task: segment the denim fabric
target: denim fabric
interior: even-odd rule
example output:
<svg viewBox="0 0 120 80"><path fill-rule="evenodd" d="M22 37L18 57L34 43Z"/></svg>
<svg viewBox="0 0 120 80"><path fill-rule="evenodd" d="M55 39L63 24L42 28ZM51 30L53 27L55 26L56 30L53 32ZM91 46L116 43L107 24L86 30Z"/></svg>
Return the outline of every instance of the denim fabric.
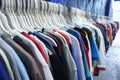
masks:
<svg viewBox="0 0 120 80"><path fill-rule="evenodd" d="M69 7L74 7L78 8L82 10L84 10L88 12L91 12L93 14L98 14L108 16L112 16L112 11L113 13L112 6L112 0L45 0L48 1L63 4L61 5L65 5Z"/></svg>
<svg viewBox="0 0 120 80"><path fill-rule="evenodd" d="M77 7L77 0L67 0L66 6L71 7Z"/></svg>
<svg viewBox="0 0 120 80"><path fill-rule="evenodd" d="M107 0L105 8L105 15L108 16L112 16L113 13L112 8L112 0Z"/></svg>
<svg viewBox="0 0 120 80"><path fill-rule="evenodd" d="M85 10L86 2L86 0L77 0L77 8L84 10Z"/></svg>
<svg viewBox="0 0 120 80"><path fill-rule="evenodd" d="M86 5L85 5L85 9L87 12L91 12L92 11L93 2L94 0L86 0ZM96 1L96 0L95 0Z"/></svg>

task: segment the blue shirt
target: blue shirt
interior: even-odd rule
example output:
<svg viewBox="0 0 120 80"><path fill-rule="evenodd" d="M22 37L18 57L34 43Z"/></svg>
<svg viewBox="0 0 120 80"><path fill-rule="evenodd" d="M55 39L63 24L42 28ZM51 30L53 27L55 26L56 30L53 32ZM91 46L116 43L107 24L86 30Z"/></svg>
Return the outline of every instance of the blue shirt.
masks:
<svg viewBox="0 0 120 80"><path fill-rule="evenodd" d="M0 55L0 80L9 80L10 79L7 71L6 67L2 61L3 61L2 57Z"/></svg>
<svg viewBox="0 0 120 80"><path fill-rule="evenodd" d="M35 33L31 33L34 35L43 42L44 42L45 45L54 53L55 53L55 51L49 39L48 39L42 35L36 32L33 32Z"/></svg>
<svg viewBox="0 0 120 80"><path fill-rule="evenodd" d="M88 66L85 52L84 47L82 43L83 42L82 39L81 34L80 36L79 32L76 31L71 29L68 29L67 32L71 34L77 38L80 43L80 47L82 54L84 67L85 70L86 80L91 80L91 77L90 72Z"/></svg>
<svg viewBox="0 0 120 80"><path fill-rule="evenodd" d="M76 64L77 68L77 70L78 80L86 80L84 68L83 64L82 55L80 48L79 43L77 39L77 38L70 34L69 33L70 43L71 43L70 46L71 53Z"/></svg>
<svg viewBox="0 0 120 80"><path fill-rule="evenodd" d="M99 60L100 56L99 58L99 53L97 45L91 31L89 29L85 28L82 28L88 33L88 37L90 41L91 49L92 56L92 60Z"/></svg>

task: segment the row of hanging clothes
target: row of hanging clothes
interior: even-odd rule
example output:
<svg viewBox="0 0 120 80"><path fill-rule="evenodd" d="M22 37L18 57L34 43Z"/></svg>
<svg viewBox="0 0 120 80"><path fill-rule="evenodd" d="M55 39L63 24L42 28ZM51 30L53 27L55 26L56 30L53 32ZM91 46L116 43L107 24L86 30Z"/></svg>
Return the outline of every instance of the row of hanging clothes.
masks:
<svg viewBox="0 0 120 80"><path fill-rule="evenodd" d="M95 21L91 18L92 14L86 12L78 9L76 8L68 8L59 4L38 0L0 0L0 80L93 80L93 75L98 75L100 70L105 70L105 65L104 60L105 54L109 46L111 45L116 33L119 28L119 23L108 19L108 17L98 15L97 20Z"/></svg>

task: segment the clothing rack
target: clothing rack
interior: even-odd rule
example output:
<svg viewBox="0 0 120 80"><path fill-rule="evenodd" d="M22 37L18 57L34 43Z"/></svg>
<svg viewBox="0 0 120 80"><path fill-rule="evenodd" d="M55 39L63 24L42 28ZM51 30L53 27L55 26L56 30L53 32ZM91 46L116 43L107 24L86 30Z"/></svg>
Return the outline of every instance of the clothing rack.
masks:
<svg viewBox="0 0 120 80"><path fill-rule="evenodd" d="M119 28L119 23L117 22L106 20L106 17L102 16L98 16L96 20L93 20L91 16L94 14L92 14L76 8L63 6L59 4L44 1L38 0L1 0L0 17L0 72L0 80L93 80L93 76L97 76L99 75L99 71L105 70L105 61L104 63L105 54L112 43Z"/></svg>

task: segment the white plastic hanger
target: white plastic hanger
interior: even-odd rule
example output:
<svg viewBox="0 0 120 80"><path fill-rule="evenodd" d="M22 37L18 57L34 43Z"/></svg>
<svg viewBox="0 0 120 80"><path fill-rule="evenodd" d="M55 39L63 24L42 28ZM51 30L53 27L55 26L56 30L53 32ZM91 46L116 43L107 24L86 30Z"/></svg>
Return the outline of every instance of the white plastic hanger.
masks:
<svg viewBox="0 0 120 80"><path fill-rule="evenodd" d="M60 9L59 10L59 5L55 3L54 4L51 3L51 5L53 5L53 10L54 12L53 17L55 22L56 20L56 23L59 28L62 28L66 25L62 23L61 23L59 18L60 18L58 15L58 13Z"/></svg>
<svg viewBox="0 0 120 80"><path fill-rule="evenodd" d="M64 7L60 7L60 4L56 4L54 5L54 9L55 11L56 9L55 14L57 20L55 21L59 21L57 22L59 26L60 24L60 28L63 28L64 26L68 26L68 27L72 25L68 25L65 21L66 20L62 20L65 18L62 18L62 11L64 11L60 9Z"/></svg>
<svg viewBox="0 0 120 80"><path fill-rule="evenodd" d="M77 23L77 20L75 16L76 14L76 8L71 8L70 14L72 22L75 23Z"/></svg>
<svg viewBox="0 0 120 80"><path fill-rule="evenodd" d="M31 18L30 14L32 14L31 9L31 0L22 0L24 1L23 4L27 6L23 8L23 18L25 22L26 26L27 29L28 27L29 31L34 31L34 27L33 29L34 25L32 21L31 22Z"/></svg>
<svg viewBox="0 0 120 80"><path fill-rule="evenodd" d="M45 27L49 27L48 24L46 24L43 17L46 17L43 15L44 7L43 5L42 7L42 1L40 0L38 0L39 5L38 3L39 8L38 6L39 10L38 11L38 17L40 24L43 28Z"/></svg>
<svg viewBox="0 0 120 80"><path fill-rule="evenodd" d="M41 5L42 9L41 13L41 17L44 22L44 24L47 26L44 28L51 29L55 26L52 24L51 23L51 18L49 18L49 16L47 14L47 5L45 1L42 1Z"/></svg>
<svg viewBox="0 0 120 80"><path fill-rule="evenodd" d="M6 16L2 13L0 11L0 18L4 27L5 27L5 29L9 31L9 33L10 35L12 30L8 23ZM5 9L5 14L7 10L8 14L10 11L9 6L10 4L11 3L6 0L4 0L5 7L4 5Z"/></svg>
<svg viewBox="0 0 120 80"><path fill-rule="evenodd" d="M11 28L14 29L15 29L16 24L14 18L13 20L13 16L11 15L12 13L11 12L12 8L11 10L12 6L11 1L9 0L5 0L6 7L5 8L5 13L6 15ZM14 24L13 25L13 23L14 23Z"/></svg>
<svg viewBox="0 0 120 80"><path fill-rule="evenodd" d="M39 9L35 11L38 11L36 16L36 20L38 21L36 21L41 28L43 28L47 27L47 25L42 18L43 15L42 14L43 11L42 8L43 7L45 6L42 6L42 4L41 0L37 0L36 2L36 6L35 4L36 8L37 8ZM38 8L37 6L38 4Z"/></svg>
<svg viewBox="0 0 120 80"><path fill-rule="evenodd" d="M21 28L23 27L21 27L17 17L16 11L17 9L17 5L16 7L17 3L17 0L13 0L13 9L12 7L13 11L12 9L12 14L14 18L17 25L16 27L20 30L20 32L26 31L25 30Z"/></svg>
<svg viewBox="0 0 120 80"><path fill-rule="evenodd" d="M61 23L60 18L60 16L58 15L60 11L59 4L54 4L54 10L56 10L55 15L57 17L55 17L58 24L58 25L63 26L66 24Z"/></svg>
<svg viewBox="0 0 120 80"><path fill-rule="evenodd" d="M16 7L14 6L16 5L15 0L9 0L10 2L10 8L9 6L10 10L10 15L9 15L11 19L10 23L12 27L16 30L20 32L24 31L22 30L21 29L17 21L17 20L16 16L14 12Z"/></svg>
<svg viewBox="0 0 120 80"><path fill-rule="evenodd" d="M71 24L69 24L67 23L65 18L64 15L65 14L64 9L65 9L64 6L60 5L58 5L59 7L59 14L58 14L61 24L62 22L65 26L70 27L74 26Z"/></svg>
<svg viewBox="0 0 120 80"><path fill-rule="evenodd" d="M39 1L40 5L39 3L40 8L39 12L39 16L38 16L40 21L44 28L46 28L50 29L51 27L48 23L47 18L46 20L45 9L44 2L40 0Z"/></svg>
<svg viewBox="0 0 120 80"><path fill-rule="evenodd" d="M31 16L33 21L33 23L36 29L37 28L41 29L41 25L40 27L39 24L35 21L37 20L35 20L37 16L36 15L36 7L38 7L38 3L37 5L35 4L39 2L36 0L30 0L33 2L30 2L34 4L31 4L31 8L32 12Z"/></svg>
<svg viewBox="0 0 120 80"><path fill-rule="evenodd" d="M28 16L30 20L29 20L31 24L31 26L33 29L40 26L36 23L34 16L35 16L35 4L34 0L30 0L30 8L28 14Z"/></svg>
<svg viewBox="0 0 120 80"><path fill-rule="evenodd" d="M2 29L7 33L11 35L12 35L12 30L9 25L6 17L3 13L2 14L0 10L0 18L2 23L4 27L4 28L1 26Z"/></svg>
<svg viewBox="0 0 120 80"><path fill-rule="evenodd" d="M7 34L12 34L3 26L1 18L0 18L0 32L1 34L7 33ZM4 9L5 9L5 3L4 0L1 1L2 2L1 9L0 9L0 14L2 14L2 12L4 12ZM1 12L1 11L3 11ZM1 16L2 17L2 16Z"/></svg>
<svg viewBox="0 0 120 80"><path fill-rule="evenodd" d="M53 19L52 19L50 15L49 17L49 14L47 10L48 9L48 5L47 2L43 1L44 7L44 12L46 19L46 20L52 30L53 28L58 29L60 29L53 23ZM50 7L49 5L49 9L51 6L53 7L53 5L51 5Z"/></svg>
<svg viewBox="0 0 120 80"><path fill-rule="evenodd" d="M39 16L39 9L40 11L39 4L40 4L39 0L34 0L35 2L34 6L35 6L34 19L36 23L38 26L36 26L37 28L42 29L43 27L43 26L38 16Z"/></svg>
<svg viewBox="0 0 120 80"><path fill-rule="evenodd" d="M28 31L30 31L28 30L30 29L25 27L27 26L25 21L24 20L23 15L22 6L25 6L23 5L22 4L22 0L16 0L17 7L16 10L16 16L19 23L19 24L23 30Z"/></svg>
<svg viewBox="0 0 120 80"><path fill-rule="evenodd" d="M1 17L4 17L2 16L0 16L0 26L1 33L5 34L3 33L12 34L5 28L7 27L4 27L2 22L3 22L1 19ZM5 1L3 0L1 1L2 3L0 11L0 13L1 15L3 11L4 13L5 7ZM2 12L1 13L1 11L2 11Z"/></svg>
<svg viewBox="0 0 120 80"><path fill-rule="evenodd" d="M4 27L0 18L0 35L6 33L8 33L9 35L9 33Z"/></svg>

